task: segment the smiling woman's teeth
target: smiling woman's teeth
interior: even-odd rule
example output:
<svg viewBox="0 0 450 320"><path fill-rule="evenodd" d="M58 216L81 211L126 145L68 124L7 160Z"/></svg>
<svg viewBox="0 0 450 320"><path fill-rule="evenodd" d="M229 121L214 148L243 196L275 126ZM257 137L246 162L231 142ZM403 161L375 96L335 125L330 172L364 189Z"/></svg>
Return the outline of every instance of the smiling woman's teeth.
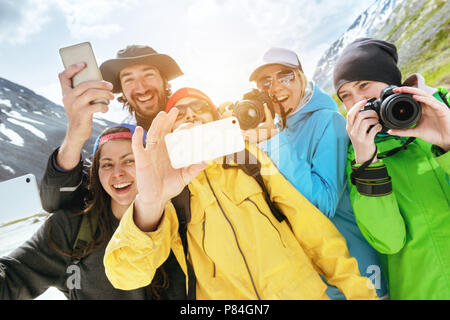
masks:
<svg viewBox="0 0 450 320"><path fill-rule="evenodd" d="M112 186L117 189L122 189L127 187L132 184L130 183L132 182L127 182L129 183L126 183L116 184Z"/></svg>
<svg viewBox="0 0 450 320"><path fill-rule="evenodd" d="M283 96L277 97L277 101L280 102L282 102L286 100L287 98L288 100L288 96L286 95L287 96Z"/></svg>

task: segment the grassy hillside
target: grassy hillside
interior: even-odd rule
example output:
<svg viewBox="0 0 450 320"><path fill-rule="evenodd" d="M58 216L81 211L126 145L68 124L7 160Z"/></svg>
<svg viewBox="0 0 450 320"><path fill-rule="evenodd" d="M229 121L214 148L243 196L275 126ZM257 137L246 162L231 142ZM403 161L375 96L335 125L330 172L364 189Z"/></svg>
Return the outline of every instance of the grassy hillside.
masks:
<svg viewBox="0 0 450 320"><path fill-rule="evenodd" d="M404 0L395 8L393 13L385 25L374 37L384 39L393 43L397 46L399 57L399 66L402 72L404 78L413 73L420 73L425 77L427 84L436 87L440 86L450 88L450 19L447 14L450 12L450 2L446 0Z"/></svg>

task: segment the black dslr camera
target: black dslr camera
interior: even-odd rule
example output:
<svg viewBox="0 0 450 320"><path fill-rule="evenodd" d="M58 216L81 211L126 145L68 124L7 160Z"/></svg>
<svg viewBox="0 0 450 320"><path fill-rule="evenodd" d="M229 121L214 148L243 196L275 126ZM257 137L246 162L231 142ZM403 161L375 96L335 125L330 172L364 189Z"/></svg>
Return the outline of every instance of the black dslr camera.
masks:
<svg viewBox="0 0 450 320"><path fill-rule="evenodd" d="M265 121L264 103L266 103L268 107L271 112L273 118L275 114L272 101L269 95L265 92L254 89L253 90L243 95L243 100L238 101L231 105L229 108L233 110L233 114L238 120L241 129L246 130L250 129L255 128L261 123Z"/></svg>
<svg viewBox="0 0 450 320"><path fill-rule="evenodd" d="M409 128L418 122L421 116L422 112L420 103L413 99L412 95L404 93L394 93L392 90L397 86L391 86L382 90L379 99L373 98L369 99L365 106L361 111L372 110L376 111L379 117L379 121L382 126L382 130L381 133L385 133L390 129L402 129Z"/></svg>

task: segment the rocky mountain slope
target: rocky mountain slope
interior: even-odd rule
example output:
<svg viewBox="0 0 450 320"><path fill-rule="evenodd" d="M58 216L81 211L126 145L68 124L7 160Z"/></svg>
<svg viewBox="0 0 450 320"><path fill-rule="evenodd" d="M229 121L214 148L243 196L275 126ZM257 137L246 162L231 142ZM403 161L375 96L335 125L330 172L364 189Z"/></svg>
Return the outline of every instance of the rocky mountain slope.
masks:
<svg viewBox="0 0 450 320"><path fill-rule="evenodd" d="M334 62L345 47L354 40L361 37L372 37L392 42L398 47L399 61L399 66L404 77L412 73L418 72L423 74L428 84L435 86L450 87L450 19L447 15L450 11L450 1L444 0L377 0L366 10L362 13L341 37L334 42L330 48L326 50L317 65L313 78L321 87L331 94L335 93L332 83L332 77Z"/></svg>
<svg viewBox="0 0 450 320"><path fill-rule="evenodd" d="M0 77L0 182L6 180L32 172L40 183L46 166L48 157L55 148L59 146L65 134L67 120L64 108L24 87ZM105 120L94 119L93 137L85 145L83 152L83 157L89 157L96 136L107 126L113 124Z"/></svg>

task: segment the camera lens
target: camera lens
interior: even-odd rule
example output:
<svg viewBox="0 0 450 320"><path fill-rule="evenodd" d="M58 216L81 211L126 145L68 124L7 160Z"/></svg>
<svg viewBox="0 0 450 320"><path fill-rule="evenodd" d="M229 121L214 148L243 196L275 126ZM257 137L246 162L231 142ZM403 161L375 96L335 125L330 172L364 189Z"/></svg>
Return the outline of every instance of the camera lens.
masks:
<svg viewBox="0 0 450 320"><path fill-rule="evenodd" d="M264 112L261 106L258 106L257 102L253 100L244 100L237 102L233 109L234 110L234 114L238 120L240 125L241 129L246 130L257 127L258 124L264 121Z"/></svg>
<svg viewBox="0 0 450 320"><path fill-rule="evenodd" d="M386 127L394 129L401 129L408 128L412 126L417 123L421 116L421 107L419 103L413 99L411 95L407 94L393 94L385 99L382 103L380 110L380 113L382 120L386 126Z"/></svg>
<svg viewBox="0 0 450 320"><path fill-rule="evenodd" d="M255 109L254 108L250 108L246 111L248 111L248 116L252 118L255 118L257 115L257 113Z"/></svg>
<svg viewBox="0 0 450 320"><path fill-rule="evenodd" d="M397 103L392 109L392 114L395 119L399 121L406 121L411 118L414 114L414 107L410 103L402 101L402 102Z"/></svg>

